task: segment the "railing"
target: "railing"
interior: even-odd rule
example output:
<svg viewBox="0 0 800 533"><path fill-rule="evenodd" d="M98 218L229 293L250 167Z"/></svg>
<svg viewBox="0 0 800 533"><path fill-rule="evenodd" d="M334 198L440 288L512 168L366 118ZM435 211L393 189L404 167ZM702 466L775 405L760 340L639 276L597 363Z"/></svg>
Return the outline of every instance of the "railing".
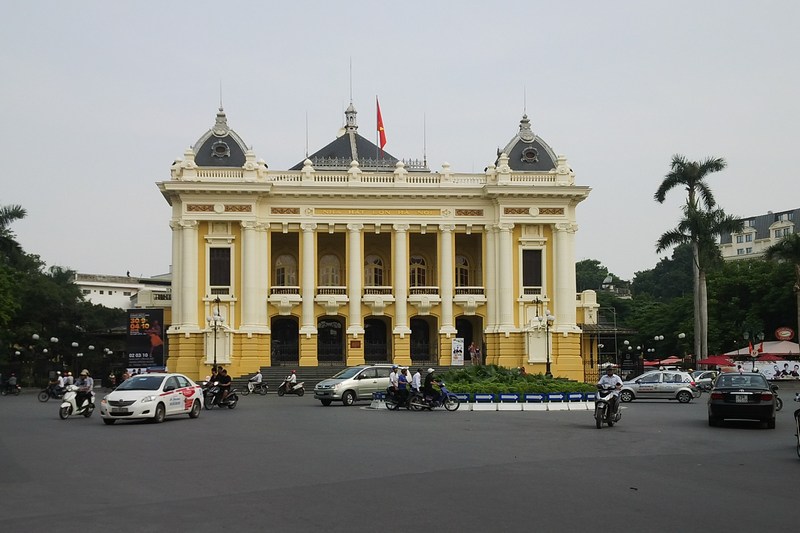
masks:
<svg viewBox="0 0 800 533"><path fill-rule="evenodd" d="M368 286L364 288L364 295L392 295L392 286Z"/></svg>
<svg viewBox="0 0 800 533"><path fill-rule="evenodd" d="M197 169L197 177L200 178L223 179L239 179L243 178L244 174L243 170L219 169L206 169Z"/></svg>
<svg viewBox="0 0 800 533"><path fill-rule="evenodd" d="M542 294L542 287L540 286L525 286L527 287L523 287L523 296L541 296Z"/></svg>
<svg viewBox="0 0 800 533"><path fill-rule="evenodd" d="M210 287L210 294L213 295L229 295L230 293L230 287L228 286L218 286L214 287Z"/></svg>
<svg viewBox="0 0 800 533"><path fill-rule="evenodd" d="M317 288L317 295L342 295L347 296L347 287L341 286L322 286Z"/></svg>
<svg viewBox="0 0 800 533"><path fill-rule="evenodd" d="M418 286L414 287L409 287L409 295L439 295L439 290L438 286Z"/></svg>
<svg viewBox="0 0 800 533"><path fill-rule="evenodd" d="M300 286L274 286L270 288L270 295L300 295Z"/></svg>
<svg viewBox="0 0 800 533"><path fill-rule="evenodd" d="M455 288L455 296L464 295L484 295L484 287L480 286L463 286Z"/></svg>

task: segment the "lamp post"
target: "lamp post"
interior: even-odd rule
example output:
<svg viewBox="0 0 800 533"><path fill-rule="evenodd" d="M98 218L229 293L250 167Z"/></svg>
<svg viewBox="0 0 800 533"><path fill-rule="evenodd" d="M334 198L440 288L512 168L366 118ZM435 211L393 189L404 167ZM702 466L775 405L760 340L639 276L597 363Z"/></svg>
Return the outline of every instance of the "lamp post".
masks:
<svg viewBox="0 0 800 533"><path fill-rule="evenodd" d="M598 357L597 359L598 365L599 367L600 363L602 356L602 350L605 346L604 344L600 343L597 345L598 351Z"/></svg>
<svg viewBox="0 0 800 533"><path fill-rule="evenodd" d="M540 318L543 318L546 324L546 368L545 377L552 378L551 366L550 349L550 337L549 332L551 324L554 322L555 318L550 312L547 308L545 311L545 316Z"/></svg>
<svg viewBox="0 0 800 533"><path fill-rule="evenodd" d="M213 368L217 369L217 336L218 330L223 324L224 320L219 310L220 300L218 296L214 299L215 309L212 316L208 317L207 321L209 325L213 330L214 334L213 339Z"/></svg>
<svg viewBox="0 0 800 533"><path fill-rule="evenodd" d="M78 354L77 350L79 347L79 343L74 341L71 344L71 346L76 352L75 356L73 360L73 365L72 365L75 371L75 376L79 375L80 369L79 370L78 359Z"/></svg>

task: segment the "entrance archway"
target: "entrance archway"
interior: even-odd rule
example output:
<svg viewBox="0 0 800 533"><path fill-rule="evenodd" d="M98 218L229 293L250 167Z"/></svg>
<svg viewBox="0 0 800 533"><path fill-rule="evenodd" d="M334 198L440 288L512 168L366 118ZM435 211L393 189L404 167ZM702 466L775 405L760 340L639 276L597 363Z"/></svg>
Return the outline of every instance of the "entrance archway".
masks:
<svg viewBox="0 0 800 533"><path fill-rule="evenodd" d="M365 334L364 332L364 352L365 362L373 363L380 362L389 362L391 346L388 340L388 325L384 319L378 318L366 318L364 321Z"/></svg>
<svg viewBox="0 0 800 533"><path fill-rule="evenodd" d="M481 364L484 359L485 353L484 341L482 331L482 325L483 321L481 317L472 315L474 316L464 316L456 318L457 337L464 338L464 360L465 364L477 364L471 360L471 355L469 351L470 344L474 342L476 346L480 351L482 360L476 363Z"/></svg>
<svg viewBox="0 0 800 533"><path fill-rule="evenodd" d="M438 360L438 337L435 333L437 330L435 317L417 317L410 320L410 327L411 331L410 340L410 353L412 364L436 363Z"/></svg>
<svg viewBox="0 0 800 533"><path fill-rule="evenodd" d="M271 324L271 363L274 366L289 365L297 365L299 358L299 332L298 321L296 317L277 317L272 319Z"/></svg>
<svg viewBox="0 0 800 533"><path fill-rule="evenodd" d="M317 327L318 332L317 339L317 355L318 363L342 363L344 360L344 344L345 340L343 320L338 317L322 317L318 320Z"/></svg>

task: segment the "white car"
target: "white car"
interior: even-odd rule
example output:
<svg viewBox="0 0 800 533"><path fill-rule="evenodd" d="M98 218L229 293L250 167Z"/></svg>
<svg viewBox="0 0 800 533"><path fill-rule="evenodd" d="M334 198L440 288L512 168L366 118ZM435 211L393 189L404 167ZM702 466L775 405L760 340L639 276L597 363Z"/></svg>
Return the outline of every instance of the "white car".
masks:
<svg viewBox="0 0 800 533"><path fill-rule="evenodd" d="M124 381L113 391L104 397L100 404L100 414L105 424L112 425L118 420L149 419L156 423L163 422L167 416L187 415L191 418L197 418L203 407L203 395L201 386L182 374L166 373L153 373L136 375Z"/></svg>

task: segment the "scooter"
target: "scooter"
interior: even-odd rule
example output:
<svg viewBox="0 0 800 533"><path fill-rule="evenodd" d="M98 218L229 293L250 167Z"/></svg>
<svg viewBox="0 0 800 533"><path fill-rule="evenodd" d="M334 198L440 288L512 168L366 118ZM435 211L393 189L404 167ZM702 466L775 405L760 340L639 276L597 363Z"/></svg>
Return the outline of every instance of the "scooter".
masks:
<svg viewBox="0 0 800 533"><path fill-rule="evenodd" d="M251 392L255 394L266 395L269 389L268 384L264 381L258 383L254 382L248 382L247 387L243 388L241 392L242 396L248 396ZM252 392L250 389L252 386Z"/></svg>
<svg viewBox="0 0 800 533"><path fill-rule="evenodd" d="M412 391L408 400L410 409L416 411L420 411L424 409L432 410L437 407L443 406L448 411L457 411L460 405L460 399L455 394L450 392L446 387L444 381L437 381L440 392L438 398L427 396L420 392L416 392Z"/></svg>
<svg viewBox="0 0 800 533"><path fill-rule="evenodd" d="M277 391L278 396L283 396L286 394L295 394L299 396L303 396L305 391L304 390L304 382L298 382L292 386L287 380L285 380L279 387Z"/></svg>
<svg viewBox="0 0 800 533"><path fill-rule="evenodd" d="M220 408L227 407L230 409L234 409L238 402L238 396L235 388L232 388L225 400L221 400L222 396L222 391L218 381L211 384L205 383L204 398L204 407L208 410L212 409L215 404Z"/></svg>
<svg viewBox="0 0 800 533"><path fill-rule="evenodd" d="M19 395L21 391L21 387L18 385L4 384L0 392L3 396L10 395Z"/></svg>
<svg viewBox="0 0 800 533"><path fill-rule="evenodd" d="M387 409L392 410L399 410L402 406L410 410L410 401L413 394L411 390L406 390L404 396L402 396L400 391L395 391L392 387L388 387L386 391L385 402Z"/></svg>
<svg viewBox="0 0 800 533"><path fill-rule="evenodd" d="M57 399L62 399L65 394L65 389L56 385L51 385L41 390L37 397L40 402L47 402L50 398Z"/></svg>
<svg viewBox="0 0 800 533"><path fill-rule="evenodd" d="M80 407L76 403L78 388L76 385L68 385L59 410L59 415L62 420L66 420L70 416L75 416L82 415L87 418L91 416L95 407L95 397L94 392L91 392L88 401L84 401Z"/></svg>
<svg viewBox="0 0 800 533"><path fill-rule="evenodd" d="M595 407L594 414L597 429L601 429L604 422L610 427L621 419L621 410L619 406L619 401L617 398L617 408L615 413L612 413L614 400L614 388L602 387L599 385L597 386L598 392L595 401Z"/></svg>

